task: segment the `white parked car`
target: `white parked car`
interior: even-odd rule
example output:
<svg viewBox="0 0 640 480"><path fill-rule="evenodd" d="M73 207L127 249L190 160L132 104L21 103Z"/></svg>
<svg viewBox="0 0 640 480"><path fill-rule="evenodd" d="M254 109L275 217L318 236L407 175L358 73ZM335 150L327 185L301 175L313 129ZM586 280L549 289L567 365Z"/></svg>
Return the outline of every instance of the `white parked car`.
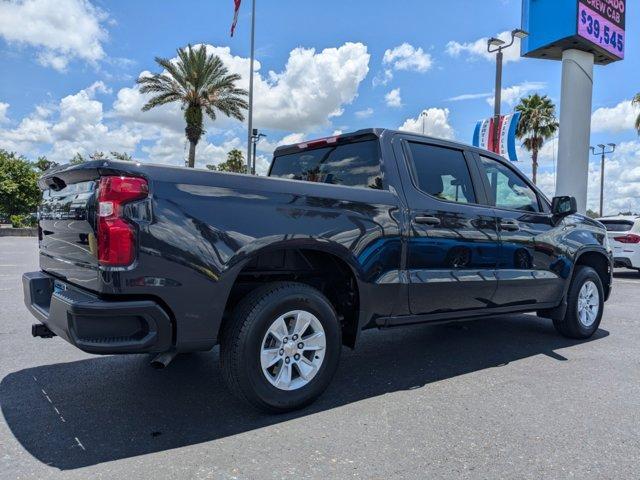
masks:
<svg viewBox="0 0 640 480"><path fill-rule="evenodd" d="M610 244L613 250L614 256L615 266L620 267L640 270L640 216L625 216L607 217L596 219L605 226Z"/></svg>

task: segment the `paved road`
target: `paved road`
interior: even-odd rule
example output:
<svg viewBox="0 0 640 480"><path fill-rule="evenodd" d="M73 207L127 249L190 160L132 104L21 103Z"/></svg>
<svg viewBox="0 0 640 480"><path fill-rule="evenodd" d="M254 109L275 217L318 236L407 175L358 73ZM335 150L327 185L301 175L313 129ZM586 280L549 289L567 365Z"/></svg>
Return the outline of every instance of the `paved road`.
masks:
<svg viewBox="0 0 640 480"><path fill-rule="evenodd" d="M570 341L557 336L549 322L525 315L480 320L453 326L422 326L396 330L366 332L356 352L345 350L337 376L327 393L307 411L281 416L265 416L239 405L225 390L218 368L218 351L180 357L167 369L159 372L148 367L148 356L104 357L85 355L59 339L31 339L29 325L33 322L22 303L21 272L37 269L36 242L32 239L0 238L0 479L34 478L199 479L361 478L372 479L407 478L527 478L628 479L640 477L640 274L618 274L613 297L607 308L601 330L588 342Z"/></svg>

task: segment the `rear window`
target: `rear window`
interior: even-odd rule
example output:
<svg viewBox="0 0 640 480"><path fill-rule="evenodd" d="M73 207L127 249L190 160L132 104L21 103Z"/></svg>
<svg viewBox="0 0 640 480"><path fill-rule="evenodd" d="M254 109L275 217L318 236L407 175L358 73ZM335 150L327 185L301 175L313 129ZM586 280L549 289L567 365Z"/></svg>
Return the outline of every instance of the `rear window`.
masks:
<svg viewBox="0 0 640 480"><path fill-rule="evenodd" d="M634 223L631 221L624 221L616 220L618 221L610 220L599 220L605 227L607 231L618 232L626 232L632 229Z"/></svg>
<svg viewBox="0 0 640 480"><path fill-rule="evenodd" d="M303 151L274 157L270 175L274 177L364 188L382 189L382 177L380 165L380 153L377 139Z"/></svg>

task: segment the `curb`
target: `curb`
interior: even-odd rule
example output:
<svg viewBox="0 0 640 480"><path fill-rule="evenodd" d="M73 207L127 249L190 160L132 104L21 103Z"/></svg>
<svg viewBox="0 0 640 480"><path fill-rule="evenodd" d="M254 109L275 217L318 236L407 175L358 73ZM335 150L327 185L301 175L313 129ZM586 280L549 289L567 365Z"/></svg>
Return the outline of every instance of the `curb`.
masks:
<svg viewBox="0 0 640 480"><path fill-rule="evenodd" d="M37 228L0 228L0 237L38 237L38 232Z"/></svg>

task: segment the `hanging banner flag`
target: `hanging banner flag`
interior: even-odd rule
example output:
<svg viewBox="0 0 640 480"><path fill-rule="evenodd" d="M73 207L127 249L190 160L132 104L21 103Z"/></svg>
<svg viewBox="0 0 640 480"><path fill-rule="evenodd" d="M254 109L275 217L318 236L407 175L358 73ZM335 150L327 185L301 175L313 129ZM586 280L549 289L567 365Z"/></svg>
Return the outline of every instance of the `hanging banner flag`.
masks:
<svg viewBox="0 0 640 480"><path fill-rule="evenodd" d="M238 18L240 6L241 4L241 0L234 0L234 14L233 21L231 27L231 37L233 37Z"/></svg>
<svg viewBox="0 0 640 480"><path fill-rule="evenodd" d="M517 112L512 114L501 116L499 124L495 125L494 118L479 121L476 126L473 138L473 145L496 153L514 162L518 161L516 149L516 131L520 118L521 113ZM497 146L493 143L495 127L498 129L498 139Z"/></svg>

